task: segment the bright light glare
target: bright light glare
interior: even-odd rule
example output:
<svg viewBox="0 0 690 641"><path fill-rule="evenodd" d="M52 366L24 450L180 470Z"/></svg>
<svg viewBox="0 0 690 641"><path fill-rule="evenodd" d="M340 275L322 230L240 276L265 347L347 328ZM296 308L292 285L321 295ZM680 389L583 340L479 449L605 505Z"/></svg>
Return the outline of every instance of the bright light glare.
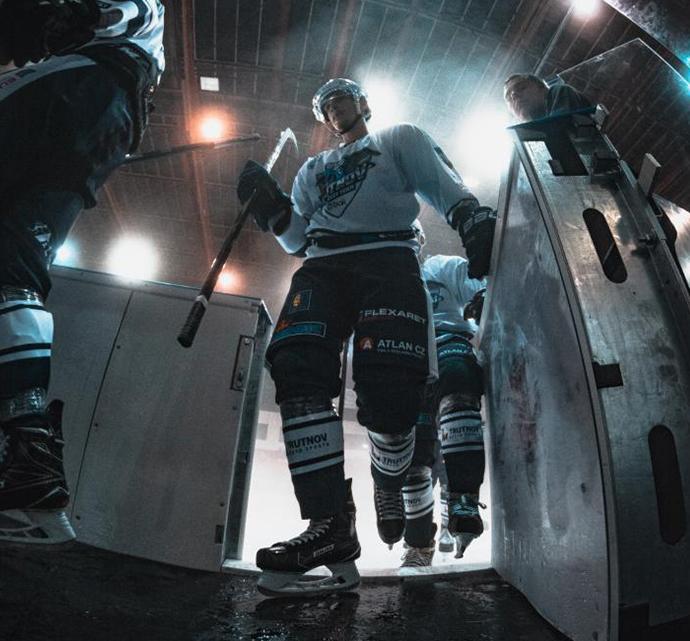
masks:
<svg viewBox="0 0 690 641"><path fill-rule="evenodd" d="M401 90L391 82L382 79L370 78L364 84L365 90L367 94L367 100L372 113L372 117L368 124L368 128L373 131L387 127L401 122L405 120Z"/></svg>
<svg viewBox="0 0 690 641"><path fill-rule="evenodd" d="M224 121L217 116L207 116L201 121L200 128L201 135L205 141L216 141L221 139L225 132L226 127Z"/></svg>
<svg viewBox="0 0 690 641"><path fill-rule="evenodd" d="M143 238L129 238L120 239L109 253L107 263L109 272L128 278L142 280L152 278L155 273L158 261L156 253L151 243Z"/></svg>
<svg viewBox="0 0 690 641"><path fill-rule="evenodd" d="M582 17L588 17L594 14L599 8L600 0L573 0L573 4L574 10L576 14Z"/></svg>
<svg viewBox="0 0 690 641"><path fill-rule="evenodd" d="M467 187L471 189L475 189L479 187L480 182L475 176L463 173L462 178L463 182Z"/></svg>
<svg viewBox="0 0 690 641"><path fill-rule="evenodd" d="M74 247L70 242L66 242L58 248L55 259L54 263L56 264L63 265L67 264L73 257L75 253Z"/></svg>
<svg viewBox="0 0 690 641"><path fill-rule="evenodd" d="M478 188L481 183L492 181L497 184L503 170L510 156L512 148L512 141L506 129L509 123L507 114L503 110L487 108L472 114L462 120L459 131L455 138L456 143L454 148L448 149L448 153L457 163L457 168L464 182L472 189Z"/></svg>
<svg viewBox="0 0 690 641"><path fill-rule="evenodd" d="M221 289L226 291L232 288L236 284L237 280L236 273L228 271L222 271L218 279L218 284Z"/></svg>

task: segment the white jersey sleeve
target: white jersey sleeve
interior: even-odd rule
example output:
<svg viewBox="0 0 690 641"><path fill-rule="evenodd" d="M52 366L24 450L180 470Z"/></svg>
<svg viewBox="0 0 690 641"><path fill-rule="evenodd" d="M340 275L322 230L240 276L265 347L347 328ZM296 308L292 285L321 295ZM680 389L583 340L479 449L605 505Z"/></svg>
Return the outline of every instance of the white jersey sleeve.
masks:
<svg viewBox="0 0 690 641"><path fill-rule="evenodd" d="M160 0L96 0L101 12L101 17L93 39L85 47L95 44L107 44L130 43L137 46L148 54L156 61L159 75L164 71L165 63L163 44L164 14L164 8Z"/></svg>
<svg viewBox="0 0 690 641"><path fill-rule="evenodd" d="M469 278L467 260L458 256L435 255L428 258L423 263L421 272L432 298L434 325L437 332L446 331L474 334L477 328L473 321L466 321L463 316L464 307L472 298L476 292L486 287L486 281Z"/></svg>
<svg viewBox="0 0 690 641"><path fill-rule="evenodd" d="M401 124L396 129L397 143L396 147L398 155L397 162L403 173L416 193L448 221L448 214L460 201L476 198L465 185L450 161L437 143L425 132L412 124Z"/></svg>

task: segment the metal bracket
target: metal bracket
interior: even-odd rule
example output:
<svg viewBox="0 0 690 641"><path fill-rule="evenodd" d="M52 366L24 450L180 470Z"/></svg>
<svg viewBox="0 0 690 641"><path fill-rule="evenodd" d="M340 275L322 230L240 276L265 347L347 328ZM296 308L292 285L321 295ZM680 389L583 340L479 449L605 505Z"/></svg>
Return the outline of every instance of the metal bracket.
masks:
<svg viewBox="0 0 690 641"><path fill-rule="evenodd" d="M659 162L650 154L646 153L644 157L637 181L642 190L648 198L651 196L658 176L660 172L661 166Z"/></svg>
<svg viewBox="0 0 690 641"><path fill-rule="evenodd" d="M251 359L254 347L254 341L253 337L247 336L240 336L236 354L235 363L232 380L231 389L238 391L244 390L248 375L249 369L251 365Z"/></svg>

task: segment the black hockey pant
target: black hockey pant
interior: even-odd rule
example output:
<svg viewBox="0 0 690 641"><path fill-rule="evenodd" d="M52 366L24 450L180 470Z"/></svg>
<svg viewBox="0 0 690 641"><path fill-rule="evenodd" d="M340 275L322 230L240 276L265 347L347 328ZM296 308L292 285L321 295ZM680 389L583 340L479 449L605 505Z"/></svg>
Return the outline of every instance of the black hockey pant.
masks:
<svg viewBox="0 0 690 641"><path fill-rule="evenodd" d="M429 369L429 358L435 357L428 319L428 300L415 255L409 248L387 248L353 252L306 260L293 277L291 288L275 329L267 354L277 391L276 401L281 407L285 445L294 487L303 518L316 518L330 515L341 509L345 494L342 421L332 408L331 399L341 393L340 356L344 342L353 334L353 377L358 409L358 422L369 430L372 475L376 484L385 488L400 489L414 450L414 427Z"/></svg>

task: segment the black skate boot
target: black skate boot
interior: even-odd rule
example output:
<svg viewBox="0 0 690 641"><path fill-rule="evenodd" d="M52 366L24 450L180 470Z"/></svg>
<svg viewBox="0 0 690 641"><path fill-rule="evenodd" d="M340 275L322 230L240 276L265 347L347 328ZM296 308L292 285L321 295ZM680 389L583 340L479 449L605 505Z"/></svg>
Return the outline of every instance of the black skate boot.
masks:
<svg viewBox="0 0 690 641"><path fill-rule="evenodd" d="M448 501L449 522L448 529L451 535L456 539L456 551L455 558L462 558L466 549L472 541L483 533L484 525L478 510L479 506L485 510L486 506L478 501L478 494L470 493L450 493Z"/></svg>
<svg viewBox="0 0 690 641"><path fill-rule="evenodd" d="M63 443L61 425L62 401L53 401L44 413L25 415L4 423L0 427L0 540L24 543L40 543L44 544L61 543L74 539L75 535L64 511L69 502L69 494L65 478L62 459Z"/></svg>
<svg viewBox="0 0 690 641"><path fill-rule="evenodd" d="M300 597L317 595L353 589L359 584L360 577L354 562L360 556L361 550L355 528L355 506L352 496L351 479L347 479L348 486L346 500L341 512L330 517L311 520L307 529L300 535L287 541L277 543L268 548L258 549L255 564L263 571L258 581L258 590L263 594L271 596L291 596ZM304 576L304 572L325 565L333 574L329 577Z"/></svg>
<svg viewBox="0 0 690 641"><path fill-rule="evenodd" d="M378 532L382 541L387 544L391 550L394 544L401 540L405 527L405 518L403 497L402 490L384 490L375 485L374 490L374 499L376 514Z"/></svg>

